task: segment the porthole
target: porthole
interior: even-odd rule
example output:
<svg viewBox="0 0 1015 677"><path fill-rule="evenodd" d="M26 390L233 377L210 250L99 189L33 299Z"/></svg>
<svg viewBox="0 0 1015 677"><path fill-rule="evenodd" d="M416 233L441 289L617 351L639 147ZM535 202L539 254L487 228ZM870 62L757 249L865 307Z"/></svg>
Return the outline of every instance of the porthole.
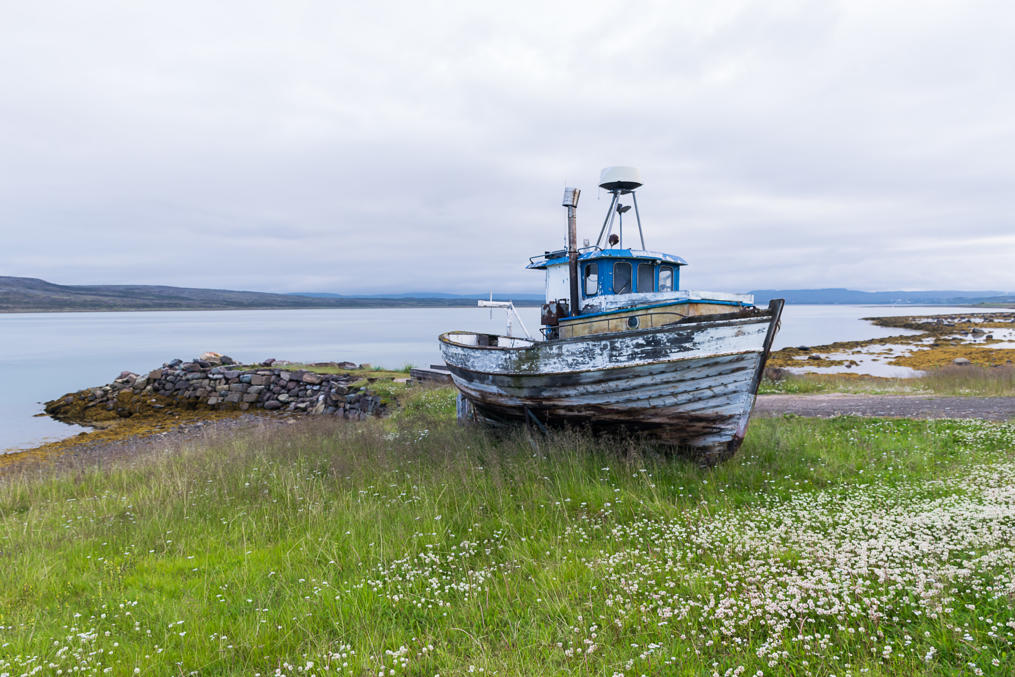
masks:
<svg viewBox="0 0 1015 677"><path fill-rule="evenodd" d="M633 329L639 327L639 318L636 316L630 316L627 321L628 326Z"/></svg>

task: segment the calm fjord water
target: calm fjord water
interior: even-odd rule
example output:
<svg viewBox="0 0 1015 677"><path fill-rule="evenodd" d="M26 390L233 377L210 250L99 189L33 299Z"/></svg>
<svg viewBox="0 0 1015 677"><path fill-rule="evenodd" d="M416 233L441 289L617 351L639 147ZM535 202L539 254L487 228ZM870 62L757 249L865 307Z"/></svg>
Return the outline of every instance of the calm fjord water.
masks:
<svg viewBox="0 0 1015 677"><path fill-rule="evenodd" d="M271 357L296 361L354 361L398 369L407 364L426 366L440 361L436 336L445 330L460 329L504 333L504 313L468 308L363 309L0 314L0 451L28 448L46 440L67 437L83 429L39 417L41 403L66 393L110 382L122 371L146 372L175 357L189 359L205 351L220 351L244 362L256 362ZM873 316L970 312L970 308L787 305L775 348L897 335L905 332L876 327L859 318ZM519 311L530 332L538 330L539 308L524 308Z"/></svg>

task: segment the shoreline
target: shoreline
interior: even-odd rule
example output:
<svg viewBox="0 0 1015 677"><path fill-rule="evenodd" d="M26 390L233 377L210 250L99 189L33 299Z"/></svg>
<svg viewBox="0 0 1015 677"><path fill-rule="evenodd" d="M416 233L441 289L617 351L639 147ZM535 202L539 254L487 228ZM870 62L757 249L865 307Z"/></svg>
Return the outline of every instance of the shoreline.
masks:
<svg viewBox="0 0 1015 677"><path fill-rule="evenodd" d="M100 458L111 453L164 438L174 439L186 437L191 433L202 430L236 428L242 422L252 424L273 421L281 422L292 420L262 412L255 414L238 411L220 412L195 411L190 413L180 412L175 421L143 419L126 419L113 425L98 427L58 440L47 442L31 448L11 451L0 454L0 476L16 467L20 468L26 465L58 464L63 459L83 457Z"/></svg>
<svg viewBox="0 0 1015 677"><path fill-rule="evenodd" d="M68 393L44 403L44 415L53 420L92 429L22 449L12 449L0 454L0 475L7 468L28 463L54 462L65 457L102 456L152 440L185 436L194 430L233 429L254 424L278 425L312 417L358 420L384 415L411 386L407 374L349 362L294 363L270 359L258 364L243 365L220 353L205 353L189 362L174 359L143 375L124 371L111 383Z"/></svg>
<svg viewBox="0 0 1015 677"><path fill-rule="evenodd" d="M94 313L168 312L208 312L286 310L342 310L393 309L404 310L411 309L476 308L474 301L464 301L460 303L381 304L368 303L344 306L277 306L223 307L181 307L122 308L5 309L0 309L0 315L33 314ZM860 303L794 303L793 306L813 306L891 308L962 308L996 310L1015 310L1015 304L970 304L956 303L938 304L922 303L918 304ZM522 300L513 302L517 308L537 308L541 306L538 301Z"/></svg>
<svg viewBox="0 0 1015 677"><path fill-rule="evenodd" d="M261 364L236 365L228 358L210 352L188 364L176 359L145 375L124 372L110 384L66 394L45 404L50 418L92 429L25 448L7 450L0 454L0 472L24 462L42 463L94 453L100 456L150 440L185 435L200 429L232 429L260 423L276 424L335 411L357 420L395 405L408 384L405 373L346 363L293 364L269 359ZM984 319L948 315L895 316L864 318L876 325L916 330L919 334L786 348L772 354L758 403L769 401L770 394L803 398L840 393L857 399L854 408L871 412L876 398L918 396L927 399L961 396L970 401L984 395L1005 397L1009 393L1004 384L965 391L958 387L947 390L929 387L923 371L909 377L865 375L857 359L939 371L942 367L967 380L1002 381L1012 369L1015 350L1006 346L1015 332L1015 312L997 312ZM798 405L775 414L808 411ZM358 408L362 399L377 401L375 405ZM757 407L756 414L771 415L765 405ZM899 415L890 406L885 416ZM1005 344L1005 348L990 348L994 344Z"/></svg>

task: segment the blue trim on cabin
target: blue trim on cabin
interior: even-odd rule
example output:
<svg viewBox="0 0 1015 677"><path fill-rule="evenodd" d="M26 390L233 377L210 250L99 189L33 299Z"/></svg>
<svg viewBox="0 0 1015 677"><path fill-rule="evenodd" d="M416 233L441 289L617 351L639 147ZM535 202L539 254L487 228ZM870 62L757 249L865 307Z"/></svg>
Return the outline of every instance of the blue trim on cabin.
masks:
<svg viewBox="0 0 1015 677"><path fill-rule="evenodd" d="M580 262L591 261L599 259L629 259L643 261L657 261L661 263L668 263L678 266L687 265L686 260L674 255L653 251L626 249L607 249L581 252L578 257ZM565 251L562 250L541 255L545 258L530 263L526 268L531 269L544 269L550 266L568 264L568 258Z"/></svg>
<svg viewBox="0 0 1015 677"><path fill-rule="evenodd" d="M692 303L703 303L741 307L748 307L751 305L744 302L706 299L682 299L669 302L649 305L635 306L594 313L590 313L564 318L560 321L565 322L573 320L583 319L642 310L652 309L676 305L680 305Z"/></svg>
<svg viewBox="0 0 1015 677"><path fill-rule="evenodd" d="M599 259L580 262L579 273L579 287L583 299L616 294L613 283L615 267L623 262L631 265L631 272L630 291L624 293L654 293L658 291L666 292L679 290L680 265L672 262L661 262L657 263L658 259L636 258L632 259L615 259L612 263ZM587 269L590 265L597 265L598 286L595 294L588 294L585 285ZM652 287L648 289L641 289L639 285L639 274L638 268L643 265L652 265ZM670 268L672 272L672 278L670 286L664 290L659 289L660 270L664 267Z"/></svg>

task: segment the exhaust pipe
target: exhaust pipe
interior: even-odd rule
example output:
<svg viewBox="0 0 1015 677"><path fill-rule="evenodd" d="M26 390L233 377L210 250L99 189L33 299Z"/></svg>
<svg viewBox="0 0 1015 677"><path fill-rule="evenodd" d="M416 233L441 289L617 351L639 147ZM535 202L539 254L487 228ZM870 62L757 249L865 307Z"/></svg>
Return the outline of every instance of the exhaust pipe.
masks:
<svg viewBox="0 0 1015 677"><path fill-rule="evenodd" d="M573 317L578 314L579 306L578 257L576 223L576 210L581 189L566 187L561 205L567 208L568 228L568 248L570 283L570 302L569 315Z"/></svg>

